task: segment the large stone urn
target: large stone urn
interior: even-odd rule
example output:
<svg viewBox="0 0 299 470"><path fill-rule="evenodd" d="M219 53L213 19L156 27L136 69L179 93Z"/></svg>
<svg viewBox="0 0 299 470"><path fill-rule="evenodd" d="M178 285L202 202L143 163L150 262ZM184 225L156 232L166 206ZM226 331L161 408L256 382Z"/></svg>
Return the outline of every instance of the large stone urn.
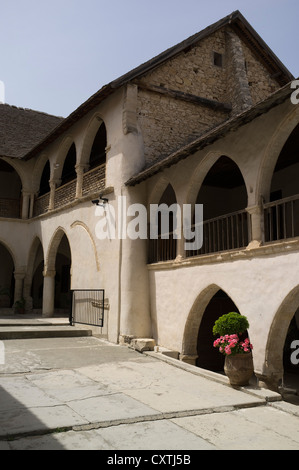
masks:
<svg viewBox="0 0 299 470"><path fill-rule="evenodd" d="M249 384L249 381L252 376L254 372L252 354L251 352L247 353L242 353L234 355L227 355L225 358L224 371L230 382L231 386L244 386Z"/></svg>

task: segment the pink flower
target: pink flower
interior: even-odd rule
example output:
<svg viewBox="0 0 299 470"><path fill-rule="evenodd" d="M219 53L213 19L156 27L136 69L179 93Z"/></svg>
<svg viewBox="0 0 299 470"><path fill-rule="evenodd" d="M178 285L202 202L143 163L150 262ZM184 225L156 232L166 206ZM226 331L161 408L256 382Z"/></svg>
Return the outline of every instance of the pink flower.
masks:
<svg viewBox="0 0 299 470"><path fill-rule="evenodd" d="M229 347L228 344L225 348L225 353L228 355L232 354L231 353L230 345Z"/></svg>

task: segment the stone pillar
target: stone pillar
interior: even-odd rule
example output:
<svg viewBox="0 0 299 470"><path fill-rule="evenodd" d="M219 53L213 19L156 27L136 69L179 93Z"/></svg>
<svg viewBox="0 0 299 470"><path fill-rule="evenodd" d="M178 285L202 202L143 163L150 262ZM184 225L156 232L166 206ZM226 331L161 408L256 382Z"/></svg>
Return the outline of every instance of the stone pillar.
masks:
<svg viewBox="0 0 299 470"><path fill-rule="evenodd" d="M55 288L55 276L56 272L55 270L53 271L44 271L43 275L44 275L43 297L42 316L45 317L52 317L54 314L54 310Z"/></svg>
<svg viewBox="0 0 299 470"><path fill-rule="evenodd" d="M251 240L249 244L249 246L253 246L254 245L258 246L261 245L263 239L262 220L263 210L261 205L257 205L255 206L247 207L246 210L250 215L251 225Z"/></svg>
<svg viewBox="0 0 299 470"><path fill-rule="evenodd" d="M76 170L77 177L76 186L76 198L78 198L82 197L83 178L84 172L88 169L88 165L86 164L77 164L75 168Z"/></svg>
<svg viewBox="0 0 299 470"><path fill-rule="evenodd" d="M49 183L50 189L50 194L48 210L53 210L55 205L55 198L56 182L55 180L51 180Z"/></svg>
<svg viewBox="0 0 299 470"><path fill-rule="evenodd" d="M53 210L55 207L55 194L56 188L60 186L61 184L61 179L53 179L49 181L50 190L50 194L48 210Z"/></svg>
<svg viewBox="0 0 299 470"><path fill-rule="evenodd" d="M21 214L22 219L28 219L29 214L29 210L30 194L29 192L23 190L22 195L22 216Z"/></svg>
<svg viewBox="0 0 299 470"><path fill-rule="evenodd" d="M30 201L29 214L29 218L32 218L33 217L34 209L35 194L33 193L31 193L30 196Z"/></svg>
<svg viewBox="0 0 299 470"><path fill-rule="evenodd" d="M23 287L25 275L25 271L22 269L20 270L16 270L14 273L15 284L14 295L14 303L22 299L23 297Z"/></svg>
<svg viewBox="0 0 299 470"><path fill-rule="evenodd" d="M136 188L131 188L130 192L126 191L126 198L120 198L118 205L118 212L119 228L125 229L120 234L120 253L121 259L120 270L120 285L121 299L119 325L119 341L121 342L127 338L152 338L152 332L150 314L149 289L149 283L147 265L147 240L141 239L132 240L129 236L126 236L126 212L130 204L136 203L138 191Z"/></svg>

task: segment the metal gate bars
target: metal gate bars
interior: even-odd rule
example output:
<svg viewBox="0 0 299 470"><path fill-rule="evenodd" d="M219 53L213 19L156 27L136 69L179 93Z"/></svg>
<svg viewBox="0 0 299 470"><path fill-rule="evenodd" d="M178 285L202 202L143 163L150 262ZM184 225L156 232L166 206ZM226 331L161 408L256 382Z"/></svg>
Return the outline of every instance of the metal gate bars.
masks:
<svg viewBox="0 0 299 470"><path fill-rule="evenodd" d="M72 302L70 316L70 324L72 325L75 323L81 324L85 324L93 326L103 327L104 319L104 290L102 289L97 290L93 289L76 289L71 291L71 296Z"/></svg>

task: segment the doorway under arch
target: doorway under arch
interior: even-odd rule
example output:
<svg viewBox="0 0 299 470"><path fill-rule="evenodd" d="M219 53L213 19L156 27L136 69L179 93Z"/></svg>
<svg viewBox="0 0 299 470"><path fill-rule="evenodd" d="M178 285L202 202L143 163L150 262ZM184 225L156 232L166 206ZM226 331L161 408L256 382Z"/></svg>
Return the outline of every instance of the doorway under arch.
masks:
<svg viewBox="0 0 299 470"><path fill-rule="evenodd" d="M299 392L299 347L292 348L292 341L299 341L299 284L286 297L280 306L273 320L268 337L265 360L266 368L262 379L267 383L270 388L276 389L280 384L287 388L295 388Z"/></svg>
<svg viewBox="0 0 299 470"><path fill-rule="evenodd" d="M62 237L57 249L55 264L55 269L56 273L55 278L55 294L54 307L56 312L65 313L69 313L70 305L71 272L71 252L69 242L67 236L64 234Z"/></svg>
<svg viewBox="0 0 299 470"><path fill-rule="evenodd" d="M224 361L225 357L219 352L218 348L214 348L213 344L215 337L212 330L215 322L219 317L230 312L235 312L239 313L238 309L231 299L223 290L219 289L213 296L206 307L199 327L197 339L197 356L196 365L201 368L210 370L216 372L222 372L224 367Z"/></svg>
<svg viewBox="0 0 299 470"><path fill-rule="evenodd" d="M14 271L15 267L13 258L11 254L7 248L4 244L0 242L0 308L10 308L13 306L14 298L14 288L15 284L14 275Z"/></svg>

